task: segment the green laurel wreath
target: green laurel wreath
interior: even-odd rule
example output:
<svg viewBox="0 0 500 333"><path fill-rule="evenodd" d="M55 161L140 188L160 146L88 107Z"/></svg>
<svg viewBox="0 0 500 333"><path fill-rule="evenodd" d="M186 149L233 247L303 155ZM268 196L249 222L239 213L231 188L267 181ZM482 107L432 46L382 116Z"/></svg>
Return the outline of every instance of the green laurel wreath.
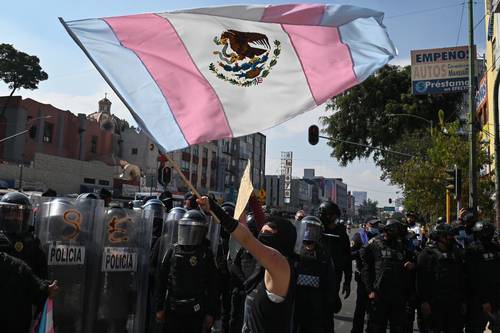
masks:
<svg viewBox="0 0 500 333"><path fill-rule="evenodd" d="M218 78L234 85L245 87L255 86L255 85L259 84L259 78L263 78L267 77L272 69L277 63L278 60L281 53L281 42L275 39L273 43L275 47L276 47L273 52L273 56L272 56L268 66L264 69L258 77L249 80L239 81L233 78L229 78L222 73L218 71L214 63L210 63L209 70L213 72ZM217 45L221 45L219 40L216 36L213 41Z"/></svg>

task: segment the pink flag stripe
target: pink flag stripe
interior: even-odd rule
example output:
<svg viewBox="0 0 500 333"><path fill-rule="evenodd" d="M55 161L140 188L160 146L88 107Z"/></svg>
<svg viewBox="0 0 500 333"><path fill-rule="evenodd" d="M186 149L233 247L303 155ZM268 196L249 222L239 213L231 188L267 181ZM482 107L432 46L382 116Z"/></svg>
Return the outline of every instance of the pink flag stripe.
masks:
<svg viewBox="0 0 500 333"><path fill-rule="evenodd" d="M197 69L179 36L169 21L154 14L142 14L130 16L108 18L104 19L110 26L123 46L133 51L140 59L158 85L166 99L175 118L189 145L210 141L215 137L231 137L232 133L221 104L216 94L211 86ZM199 121L203 118L212 120L209 122Z"/></svg>
<svg viewBox="0 0 500 333"><path fill-rule="evenodd" d="M337 28L335 27L290 25L284 24L283 29L287 32L301 63L312 94L317 105L322 104L330 98L359 83L353 70L353 63L350 54L349 48L342 42Z"/></svg>
<svg viewBox="0 0 500 333"><path fill-rule="evenodd" d="M324 15L326 6L317 4L285 4L283 5L273 5L267 6L261 19L262 22L287 24L308 25L319 25Z"/></svg>
<svg viewBox="0 0 500 333"><path fill-rule="evenodd" d="M50 298L48 298L47 301L47 313L45 332L48 333L54 333L53 320L53 300Z"/></svg>

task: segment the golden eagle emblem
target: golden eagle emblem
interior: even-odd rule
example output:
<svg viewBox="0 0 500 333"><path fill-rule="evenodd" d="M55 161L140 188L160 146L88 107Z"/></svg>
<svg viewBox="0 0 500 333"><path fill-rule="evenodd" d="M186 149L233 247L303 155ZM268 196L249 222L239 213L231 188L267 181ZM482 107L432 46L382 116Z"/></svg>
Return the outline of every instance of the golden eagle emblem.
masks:
<svg viewBox="0 0 500 333"><path fill-rule="evenodd" d="M214 63L210 63L209 68L218 78L235 85L246 87L254 86L262 83L264 78L268 76L271 70L277 63L281 50L281 43L275 39L271 47L268 38L265 34L254 32L242 32L234 30L226 30L219 36L214 38L213 41L217 46L222 46L222 49L212 52L219 60Z"/></svg>

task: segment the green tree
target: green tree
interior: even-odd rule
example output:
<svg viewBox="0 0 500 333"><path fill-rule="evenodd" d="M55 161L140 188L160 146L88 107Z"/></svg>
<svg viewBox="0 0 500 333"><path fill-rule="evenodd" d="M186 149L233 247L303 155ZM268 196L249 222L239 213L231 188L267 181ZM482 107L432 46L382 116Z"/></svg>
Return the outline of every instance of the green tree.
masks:
<svg viewBox="0 0 500 333"><path fill-rule="evenodd" d="M412 95L411 86L411 71L410 66L403 67L387 65L362 83L333 98L327 106L331 114L322 118L324 132L333 138L387 149L391 149L404 137L415 131L430 128L429 123L412 117L390 116L390 114L406 114L415 115L438 123L438 110L444 110L444 117L448 122L457 119L456 111L462 100L462 94L425 95L419 96ZM384 169L387 163L382 160L391 155L369 148L339 142L333 140L328 143L332 148L331 156L337 159L344 166L356 159L373 157L375 163Z"/></svg>
<svg viewBox="0 0 500 333"><path fill-rule="evenodd" d="M364 201L363 202L359 207L358 211L358 215L363 219L369 216L376 216L378 212L378 211L377 207L378 203L377 201L373 201L369 199Z"/></svg>
<svg viewBox="0 0 500 333"><path fill-rule="evenodd" d="M16 90L21 88L33 90L38 88L39 81L40 82L48 79L48 74L41 69L38 56L32 56L17 50L10 44L1 43L0 46L0 79L6 83L11 91L11 92L0 114L0 118L2 118L10 99Z"/></svg>
<svg viewBox="0 0 500 333"><path fill-rule="evenodd" d="M468 145L463 135L459 135L459 122L454 122L446 125L446 130L435 131L431 137L427 131L417 131L399 141L393 148L408 151L415 157L403 159L385 159L392 164L384 166L385 172L384 176L393 184L402 187L405 199L404 204L406 209L418 212L424 216L429 216L434 219L445 214L445 192L447 175L446 171L452 169L456 164L462 171L462 207L468 207L468 180L469 158ZM490 178L481 178L478 187L478 199L480 207L486 217L491 216L493 209L493 202L489 199L494 188ZM490 162L484 150L478 150L478 165L483 165Z"/></svg>

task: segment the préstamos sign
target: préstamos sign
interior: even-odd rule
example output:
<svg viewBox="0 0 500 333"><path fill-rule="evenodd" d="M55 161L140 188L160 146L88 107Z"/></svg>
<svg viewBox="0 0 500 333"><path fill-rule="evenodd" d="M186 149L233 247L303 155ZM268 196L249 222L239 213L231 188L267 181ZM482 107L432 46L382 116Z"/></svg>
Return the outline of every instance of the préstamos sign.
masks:
<svg viewBox="0 0 500 333"><path fill-rule="evenodd" d="M415 50L411 51L411 66L412 90L414 95L449 93L466 91L469 85L468 78L468 46L459 46L457 47L421 50Z"/></svg>

